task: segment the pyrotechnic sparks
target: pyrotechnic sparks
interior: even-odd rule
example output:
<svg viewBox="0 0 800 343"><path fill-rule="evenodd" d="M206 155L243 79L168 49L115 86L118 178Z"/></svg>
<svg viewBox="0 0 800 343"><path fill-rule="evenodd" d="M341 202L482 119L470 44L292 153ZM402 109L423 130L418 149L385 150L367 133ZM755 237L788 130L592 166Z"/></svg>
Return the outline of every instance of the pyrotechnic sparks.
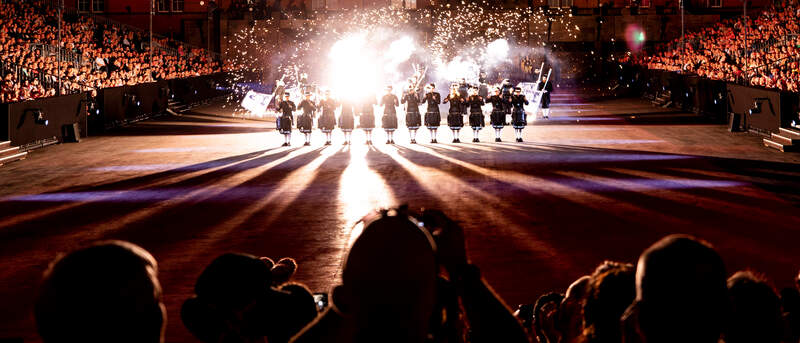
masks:
<svg viewBox="0 0 800 343"><path fill-rule="evenodd" d="M230 36L226 55L233 69L258 72L284 79L287 85L298 84L299 73L309 73L309 82L330 87L341 96L349 96L353 92L368 90L373 93L387 85L402 86L413 71L410 65L418 64L430 67L427 82L451 82L464 78L473 83L477 81L480 72L497 75L527 63L527 74L534 74L529 65L538 66L554 44L549 42L552 27L555 23L571 37L577 38L579 27L570 23L571 15L559 8L502 10L485 1L484 3L463 3L457 6L439 5L417 10L405 10L389 7L320 13L312 13L307 20L295 18L263 20Z"/></svg>

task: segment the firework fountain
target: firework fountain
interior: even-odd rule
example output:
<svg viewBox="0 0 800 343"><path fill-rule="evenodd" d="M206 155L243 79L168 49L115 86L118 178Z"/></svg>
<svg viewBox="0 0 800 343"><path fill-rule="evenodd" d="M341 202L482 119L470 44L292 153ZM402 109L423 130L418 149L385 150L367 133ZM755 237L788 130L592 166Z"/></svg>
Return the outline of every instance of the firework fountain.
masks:
<svg viewBox="0 0 800 343"><path fill-rule="evenodd" d="M493 8L489 3L471 3L458 6L443 5L412 11L388 8L359 9L340 12L313 15L316 19L305 21L288 35L277 32L279 26L268 20L231 35L227 55L232 69L250 71L271 72L275 79L282 78L289 88L300 83L298 72L307 73L309 82L330 89L337 97L354 99L358 96L380 92L386 85L392 85L396 91L405 88L408 78L420 70L413 66L423 66L427 71L424 82L438 84L440 89L463 79L472 84L477 84L481 72L489 75L488 82L496 82L509 76L503 74L516 67L517 57L547 53L548 27L554 21L558 21L572 34L580 29L569 24L571 15L558 9L552 9L548 12L538 9L519 9L512 11Z"/></svg>

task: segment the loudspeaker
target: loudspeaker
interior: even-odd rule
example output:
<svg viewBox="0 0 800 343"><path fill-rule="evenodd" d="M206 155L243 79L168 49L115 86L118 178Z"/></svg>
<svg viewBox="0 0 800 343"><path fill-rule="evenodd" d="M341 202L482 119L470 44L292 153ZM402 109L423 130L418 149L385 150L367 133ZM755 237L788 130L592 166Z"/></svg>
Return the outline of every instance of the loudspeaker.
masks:
<svg viewBox="0 0 800 343"><path fill-rule="evenodd" d="M733 112L729 112L729 131L732 132L741 132L741 115L737 113Z"/></svg>
<svg viewBox="0 0 800 343"><path fill-rule="evenodd" d="M78 123L74 123L72 124L66 124L62 126L62 142L80 142L80 129Z"/></svg>

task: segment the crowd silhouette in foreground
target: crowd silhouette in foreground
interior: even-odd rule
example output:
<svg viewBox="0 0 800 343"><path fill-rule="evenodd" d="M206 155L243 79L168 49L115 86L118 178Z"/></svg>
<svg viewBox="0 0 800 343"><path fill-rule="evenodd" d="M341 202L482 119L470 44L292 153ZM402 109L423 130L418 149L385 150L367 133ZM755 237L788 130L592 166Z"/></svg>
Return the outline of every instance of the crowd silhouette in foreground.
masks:
<svg viewBox="0 0 800 343"><path fill-rule="evenodd" d="M373 211L355 227L362 230L345 257L340 282L329 294L330 304L322 310L310 289L291 280L299 265L291 258L277 260L240 253L223 254L208 265L195 282L194 295L183 303L179 319L199 341L206 342L588 342L696 343L797 342L800 338L800 293L797 288L786 288L778 294L766 280L748 271L738 272L729 277L720 256L709 243L690 236L670 234L643 251L637 265L606 260L591 273L576 280L563 294L555 292L542 295L535 304L521 305L515 313L495 294L469 259L462 229L440 211L430 210L412 215L406 208ZM166 318L156 261L146 250L127 242L106 240L57 258L46 272L35 308L36 325L44 342L162 342Z"/></svg>
<svg viewBox="0 0 800 343"><path fill-rule="evenodd" d="M724 20L714 25L695 32L688 32L682 43L680 37L651 54L644 54L624 57L620 61L643 65L650 69L692 73L712 79L734 82L744 80L751 85L796 92L800 92L800 13L800 7L795 0L791 0L781 6L764 10L761 14L749 16L745 24L740 17Z"/></svg>

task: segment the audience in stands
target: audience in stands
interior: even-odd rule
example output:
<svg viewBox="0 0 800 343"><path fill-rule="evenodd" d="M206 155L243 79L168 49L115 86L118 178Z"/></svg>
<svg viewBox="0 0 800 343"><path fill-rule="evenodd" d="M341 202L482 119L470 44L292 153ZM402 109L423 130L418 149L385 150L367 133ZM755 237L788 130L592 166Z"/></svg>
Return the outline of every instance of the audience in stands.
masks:
<svg viewBox="0 0 800 343"><path fill-rule="evenodd" d="M749 17L745 24L739 17L722 21L715 25L696 32L687 33L682 45L679 38L661 48L653 55L625 56L621 61L643 65L650 69L692 73L712 79L735 82L743 80L751 85L773 88L795 92L800 92L800 17L800 7L795 4L786 4L781 7L766 10L758 16ZM745 42L745 29L748 33Z"/></svg>
<svg viewBox="0 0 800 343"><path fill-rule="evenodd" d="M220 65L203 49L185 49L182 44L173 49L165 39L155 39L152 60L150 60L149 34L118 25L107 25L97 22L90 16L64 16L60 40L58 34L58 24L56 11L39 1L10 0L0 2L0 52L3 83L0 89L0 103L21 101L56 95L60 77L62 94L135 84L160 80L204 75L220 71ZM60 66L56 55L60 44L63 56Z"/></svg>
<svg viewBox="0 0 800 343"><path fill-rule="evenodd" d="M605 261L591 274L574 281L565 294L548 293L513 314L481 277L479 269L469 262L462 229L441 212L428 210L420 217L422 225L404 208L376 212L365 217L356 229L362 231L349 250L343 266L341 284L331 289L329 306L320 314L312 293L305 286L291 281L298 264L289 257L274 263L272 259L233 252L215 258L197 278L194 296L184 302L180 313L184 324L201 342L529 342L550 343L687 342L692 343L797 342L800 335L800 274L795 287L783 289L779 296L767 281L750 272L737 272L726 281L726 269L719 255L709 244L689 236L669 235L645 250L637 265ZM56 259L46 273L35 308L36 323L43 342L162 342L165 317L155 260L149 253L130 243L113 241L95 244Z"/></svg>

